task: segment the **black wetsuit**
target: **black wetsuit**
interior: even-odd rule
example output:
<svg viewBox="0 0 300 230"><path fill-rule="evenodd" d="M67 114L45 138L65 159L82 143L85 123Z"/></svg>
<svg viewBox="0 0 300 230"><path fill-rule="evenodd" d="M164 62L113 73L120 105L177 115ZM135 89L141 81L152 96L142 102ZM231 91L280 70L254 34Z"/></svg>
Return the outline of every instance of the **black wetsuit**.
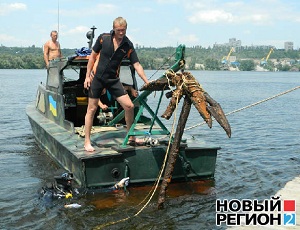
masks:
<svg viewBox="0 0 300 230"><path fill-rule="evenodd" d="M100 35L97 39L93 47L93 52L98 53L101 51L100 59L98 64L96 73L91 85L89 92L89 97L94 98L100 98L101 92L105 88L115 97L119 97L123 95L127 94L122 85L119 78L119 73L121 61L126 58L129 59L132 65L139 61L139 60L133 46L132 42L125 35L119 47L114 51L113 38L114 30L109 33L105 33Z"/></svg>

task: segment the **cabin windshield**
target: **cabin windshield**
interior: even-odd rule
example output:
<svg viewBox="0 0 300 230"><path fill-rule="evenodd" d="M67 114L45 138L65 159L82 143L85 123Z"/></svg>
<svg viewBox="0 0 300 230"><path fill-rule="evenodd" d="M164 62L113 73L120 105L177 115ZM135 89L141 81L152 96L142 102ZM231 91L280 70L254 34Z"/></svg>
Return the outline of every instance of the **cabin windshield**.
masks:
<svg viewBox="0 0 300 230"><path fill-rule="evenodd" d="M80 77L79 72L80 74L80 69L76 68L68 68L64 70L63 73L64 78L64 82L77 81Z"/></svg>

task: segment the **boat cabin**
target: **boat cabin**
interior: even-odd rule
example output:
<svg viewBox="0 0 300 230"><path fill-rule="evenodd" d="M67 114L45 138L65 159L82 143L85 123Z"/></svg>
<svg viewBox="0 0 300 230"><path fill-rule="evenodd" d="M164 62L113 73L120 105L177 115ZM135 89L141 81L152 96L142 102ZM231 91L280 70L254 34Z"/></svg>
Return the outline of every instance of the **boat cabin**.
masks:
<svg viewBox="0 0 300 230"><path fill-rule="evenodd" d="M87 110L88 98L88 93L84 86L85 76L86 78L87 65L89 56L75 56L77 57L72 57L65 60L55 60L51 62L47 74L46 87L47 91L38 90L37 102L42 104L37 106L42 113L46 113L45 116L48 117L59 124L65 126L80 127L84 125L85 121L85 115ZM108 110L102 111L99 107L94 118L94 122L93 125L105 125L123 110L116 100L107 92L100 97L101 101L108 106ZM134 99L132 95L132 90L137 90L137 84L135 76L135 70L130 64L129 60L124 60L120 67L120 78L130 97ZM40 99L48 96L48 100L50 108L49 114L47 114L44 103L45 100ZM78 79L74 79L74 74L70 74L73 76L68 76L73 70ZM63 111L58 112L59 108L63 108ZM119 121L124 124L125 120L123 119ZM49 95L44 95L44 93L49 92ZM58 106L61 102L64 106Z"/></svg>

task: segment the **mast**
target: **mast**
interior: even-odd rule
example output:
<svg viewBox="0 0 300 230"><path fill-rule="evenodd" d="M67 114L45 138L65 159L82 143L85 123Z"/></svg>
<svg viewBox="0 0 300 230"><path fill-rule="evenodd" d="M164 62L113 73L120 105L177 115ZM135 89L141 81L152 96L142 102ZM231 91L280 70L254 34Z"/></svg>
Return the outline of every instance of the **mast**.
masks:
<svg viewBox="0 0 300 230"><path fill-rule="evenodd" d="M60 12L59 7L59 0L58 1L58 23L57 27L58 35L59 35L59 23L60 25L59 18L60 13L59 10ZM57 37L59 38L59 36Z"/></svg>

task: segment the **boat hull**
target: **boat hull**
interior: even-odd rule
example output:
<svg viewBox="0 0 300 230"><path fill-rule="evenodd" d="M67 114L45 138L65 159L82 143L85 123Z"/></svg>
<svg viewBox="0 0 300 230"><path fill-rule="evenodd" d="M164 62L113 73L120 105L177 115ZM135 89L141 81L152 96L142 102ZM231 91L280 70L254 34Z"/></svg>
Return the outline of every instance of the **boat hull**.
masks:
<svg viewBox="0 0 300 230"><path fill-rule="evenodd" d="M157 180L162 166L165 162L165 154L167 150L167 142L162 142L154 146L130 146L122 147L122 141L126 133L126 129L119 129L101 132L93 134L91 138L96 147L96 151L92 153L85 151L83 147L85 140L73 131L62 127L44 116L41 112L36 109L34 102L27 106L26 111L28 117L35 137L40 147L64 169L74 174L74 178L81 187L94 188L111 186L124 177L130 177L130 185L135 185L150 184ZM179 181L190 181L213 178L214 177L217 154L219 147L198 147L190 148L185 145L181 145L179 157L176 162L172 178L172 182Z"/></svg>

